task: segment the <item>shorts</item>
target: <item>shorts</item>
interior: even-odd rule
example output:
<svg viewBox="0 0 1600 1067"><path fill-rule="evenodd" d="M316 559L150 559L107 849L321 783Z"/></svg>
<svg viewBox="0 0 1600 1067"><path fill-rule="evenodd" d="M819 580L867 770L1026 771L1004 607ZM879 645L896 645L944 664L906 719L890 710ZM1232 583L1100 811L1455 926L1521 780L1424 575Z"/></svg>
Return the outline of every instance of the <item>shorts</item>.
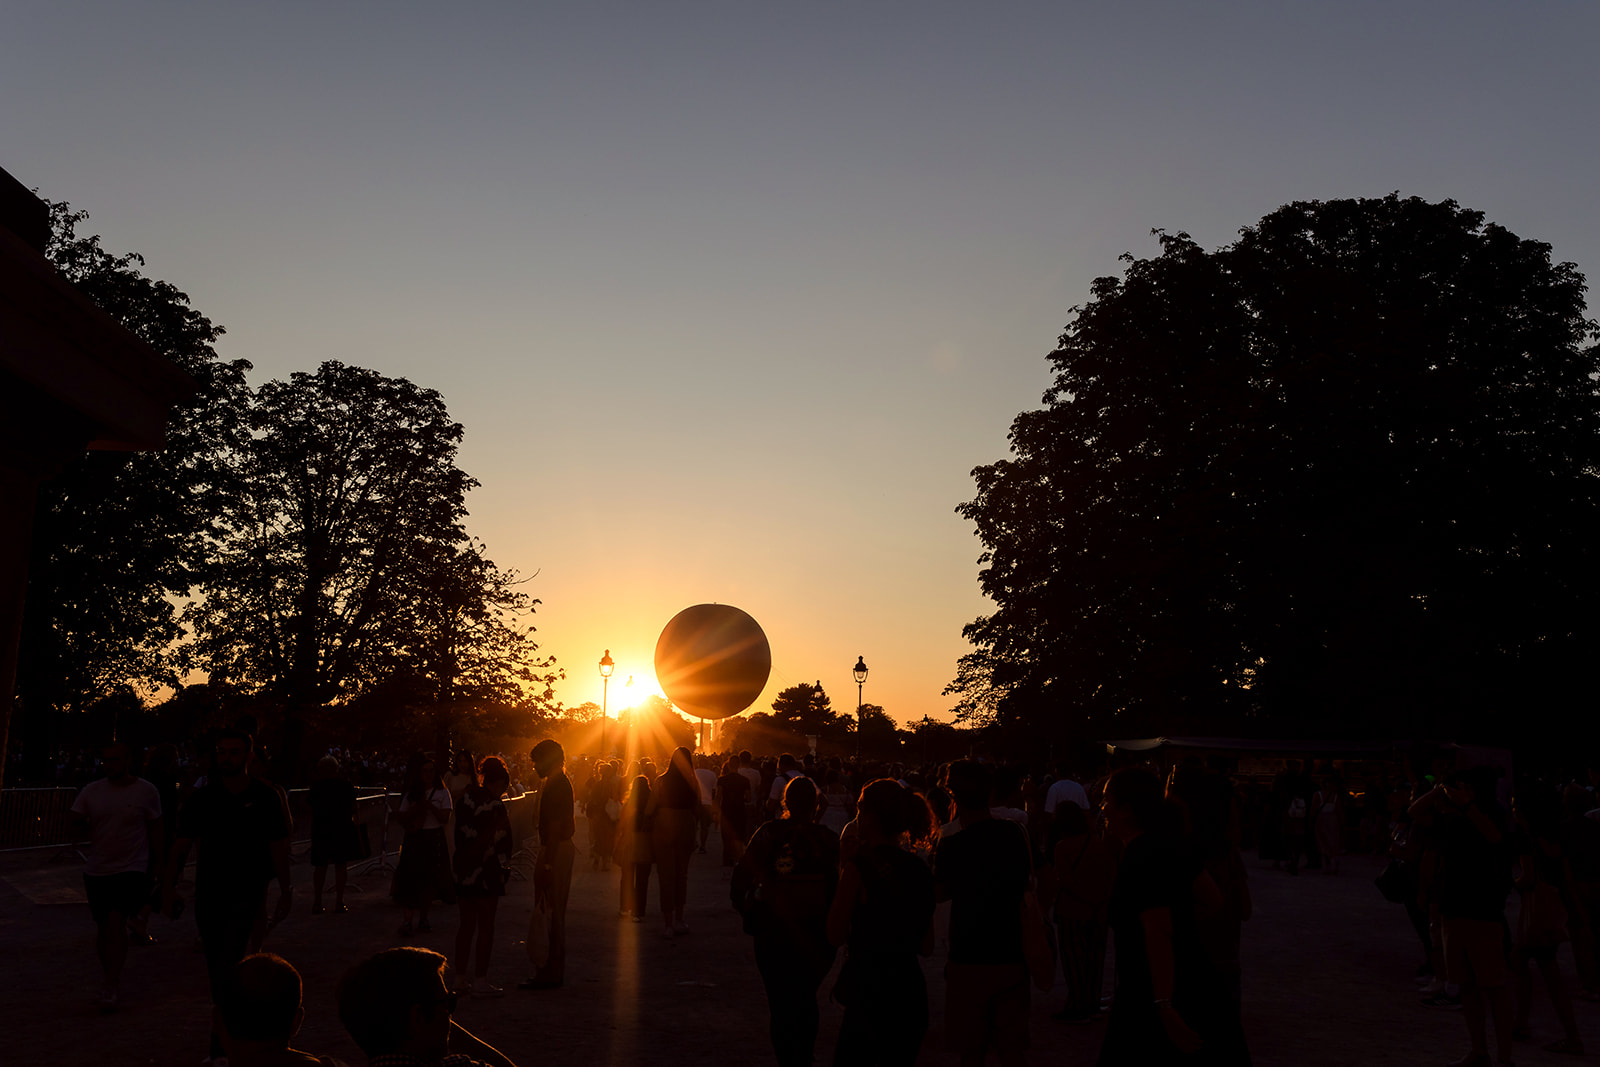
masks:
<svg viewBox="0 0 1600 1067"><path fill-rule="evenodd" d="M86 894L92 917L97 924L104 925L112 913L117 913L126 918L136 917L150 899L150 877L144 872L134 871L99 876L87 874L83 876Z"/></svg>
<svg viewBox="0 0 1600 1067"><path fill-rule="evenodd" d="M1461 986L1475 985L1486 989L1506 985L1505 927L1498 921L1443 917L1442 922L1443 949L1448 980Z"/></svg>
<svg viewBox="0 0 1600 1067"><path fill-rule="evenodd" d="M1021 1050L1029 1047L1029 1020L1030 994L1028 973L1025 964L972 964L952 962L946 964L945 1030L950 1046L963 1054L987 1050Z"/></svg>

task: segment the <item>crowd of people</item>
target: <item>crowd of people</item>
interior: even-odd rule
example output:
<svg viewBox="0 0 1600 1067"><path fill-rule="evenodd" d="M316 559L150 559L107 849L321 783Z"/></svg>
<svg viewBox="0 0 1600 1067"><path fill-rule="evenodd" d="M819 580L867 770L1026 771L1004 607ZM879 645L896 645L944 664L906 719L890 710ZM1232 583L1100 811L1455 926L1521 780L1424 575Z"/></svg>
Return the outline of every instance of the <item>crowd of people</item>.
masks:
<svg viewBox="0 0 1600 1067"><path fill-rule="evenodd" d="M1241 1006L1240 933L1253 912L1242 841L1293 876L1307 865L1335 875L1347 850L1390 853L1377 887L1404 909L1420 940L1424 1002L1462 1009L1471 1045L1463 1067L1510 1062L1512 1039L1529 1037L1536 970L1564 1033L1547 1048L1579 1054L1583 1048L1555 949L1571 939L1584 997L1598 996L1592 911L1600 899L1600 830L1592 783L1528 780L1512 796L1497 767L1452 768L1444 757L1423 773L1368 779L1358 794L1329 767L1315 774L1292 762L1267 785L1189 760L1164 775L1130 765L1090 780L1061 764L1044 774L970 759L924 768L748 753L575 760L548 739L531 750L534 907L525 990L555 989L565 984L566 917L583 818L591 869L615 871L619 919L643 923L654 901L662 938L687 937L688 869L716 828L732 906L740 914L767 997L772 1051L781 1065L815 1062L822 995L845 1007L833 1063L913 1064L924 1044L931 1016L921 959L944 947L944 1038L967 1064L1024 1062L1032 998L1064 980L1065 994L1051 1018L1066 1025L1104 1023L1100 1064L1249 1063ZM73 807L90 842L84 878L105 979L102 1008L115 1010L128 944L156 908L176 916L186 857L198 846L192 902L215 1005L211 1063L319 1062L287 1049L298 1018L298 977L285 961L259 953L264 935L293 908L287 794L262 777L249 731L235 728L214 736L202 776L185 790L160 752L141 779L125 746L111 745ZM374 1064L509 1060L447 1020L456 998L505 995L487 976L516 844L507 805L512 775L505 758L457 753L447 764L419 752L407 759L395 812L405 832L390 893L402 911L399 939L429 929L429 906L454 904L460 911L452 959L411 947L382 953L353 970L340 990L340 1016ZM362 851L349 773L332 753L321 760L309 792L313 912L324 911L327 867L334 867L332 911L344 911L345 866ZM411 1008L398 1014L358 1006L368 993ZM939 902L949 901L948 930L934 930ZM1514 925L1505 910L1513 891L1524 898ZM1112 945L1115 987L1102 988Z"/></svg>

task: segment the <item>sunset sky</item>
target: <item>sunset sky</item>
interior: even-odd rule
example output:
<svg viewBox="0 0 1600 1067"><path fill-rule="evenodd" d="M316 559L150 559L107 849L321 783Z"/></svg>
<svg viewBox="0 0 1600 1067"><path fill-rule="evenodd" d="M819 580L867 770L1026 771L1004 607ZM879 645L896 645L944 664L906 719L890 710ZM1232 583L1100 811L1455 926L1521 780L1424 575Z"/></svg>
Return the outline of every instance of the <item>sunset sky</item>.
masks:
<svg viewBox="0 0 1600 1067"><path fill-rule="evenodd" d="M707 600L739 605L766 628L775 664L768 691L820 679L840 711L854 709L856 656L872 668L864 695L900 721L946 717L962 625L986 609L977 587L979 544L953 507L972 496L971 468L1004 457L1010 419L1040 402L1056 337L1095 276L1119 272L1119 254L1153 255L1152 227L1188 231L1210 248L1288 200L1401 194L1456 200L1600 273L1599 5L1591 3L1175 4L99 4L9 2L0 39L0 165L47 198L71 201L112 251L136 251L226 330L220 353L253 361L255 384L335 358L438 388L467 432L459 463L479 480L468 525L499 563L532 574L543 646L569 671L563 701L601 700L600 653L616 658L611 707L654 690L649 658L658 632L678 609Z"/></svg>

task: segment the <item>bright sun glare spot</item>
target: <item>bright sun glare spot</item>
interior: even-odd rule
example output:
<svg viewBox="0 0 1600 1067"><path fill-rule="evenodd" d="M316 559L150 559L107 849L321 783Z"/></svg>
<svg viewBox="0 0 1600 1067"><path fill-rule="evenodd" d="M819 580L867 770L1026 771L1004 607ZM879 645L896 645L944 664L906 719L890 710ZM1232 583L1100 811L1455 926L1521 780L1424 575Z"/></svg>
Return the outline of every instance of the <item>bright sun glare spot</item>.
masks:
<svg viewBox="0 0 1600 1067"><path fill-rule="evenodd" d="M642 702L651 696L659 696L665 698L665 694L659 685L652 670L641 673L635 673L630 676L625 676L620 687L614 685L617 679L613 678L613 694L620 692L621 696L617 701L618 706L631 707Z"/></svg>

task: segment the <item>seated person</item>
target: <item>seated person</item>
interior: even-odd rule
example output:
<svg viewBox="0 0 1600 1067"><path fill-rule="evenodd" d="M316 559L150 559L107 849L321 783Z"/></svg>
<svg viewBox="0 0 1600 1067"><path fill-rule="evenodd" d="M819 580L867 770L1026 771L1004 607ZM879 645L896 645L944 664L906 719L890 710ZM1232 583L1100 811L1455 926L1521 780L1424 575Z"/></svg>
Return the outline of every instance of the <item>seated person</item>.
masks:
<svg viewBox="0 0 1600 1067"><path fill-rule="evenodd" d="M338 987L339 1016L347 1031L368 1058L369 1067L516 1067L508 1058L451 1019L458 998L444 982L445 956L416 946L379 951L344 975Z"/></svg>
<svg viewBox="0 0 1600 1067"><path fill-rule="evenodd" d="M340 1061L315 1056L289 1047L289 1043L299 1029L305 1017L301 976L289 962L274 954L262 953L245 957L237 966L234 986L224 998L221 1008L222 1032L231 1067L345 1067Z"/></svg>

